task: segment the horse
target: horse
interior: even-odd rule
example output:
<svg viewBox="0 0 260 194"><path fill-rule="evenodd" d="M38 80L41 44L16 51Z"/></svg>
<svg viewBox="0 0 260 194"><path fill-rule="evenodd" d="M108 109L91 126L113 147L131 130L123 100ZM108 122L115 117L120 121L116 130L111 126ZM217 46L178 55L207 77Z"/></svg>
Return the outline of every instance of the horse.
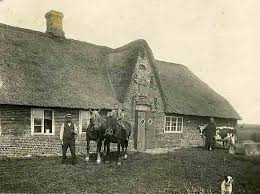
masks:
<svg viewBox="0 0 260 194"><path fill-rule="evenodd" d="M104 136L106 128L106 123L102 121L101 122L99 125L95 126L92 119L90 119L90 122L86 130L86 136L87 148L86 146L87 154L85 160L85 161L89 161L89 155L90 145L90 141L95 141L97 144L97 164L100 164L101 162L101 151L102 143L104 139Z"/></svg>
<svg viewBox="0 0 260 194"><path fill-rule="evenodd" d="M127 153L128 143L131 133L131 129L132 127L130 123L126 121L122 121L124 128L117 120L117 119L112 116L108 116L106 120L106 126L107 128L105 132L104 149L104 153L106 161L107 160L110 150L110 143L116 143L117 145L117 154L118 160L117 164L120 165L121 165L121 154L125 157L123 158L127 158ZM119 150L122 148L122 151Z"/></svg>

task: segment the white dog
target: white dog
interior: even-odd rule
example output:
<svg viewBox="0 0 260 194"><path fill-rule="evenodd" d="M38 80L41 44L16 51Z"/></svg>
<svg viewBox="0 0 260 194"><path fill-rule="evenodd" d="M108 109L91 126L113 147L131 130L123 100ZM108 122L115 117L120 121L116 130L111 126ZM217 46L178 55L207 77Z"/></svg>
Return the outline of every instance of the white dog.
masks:
<svg viewBox="0 0 260 194"><path fill-rule="evenodd" d="M221 194L230 194L232 193L232 189L233 179L231 176L226 176L225 175L224 180L221 185Z"/></svg>

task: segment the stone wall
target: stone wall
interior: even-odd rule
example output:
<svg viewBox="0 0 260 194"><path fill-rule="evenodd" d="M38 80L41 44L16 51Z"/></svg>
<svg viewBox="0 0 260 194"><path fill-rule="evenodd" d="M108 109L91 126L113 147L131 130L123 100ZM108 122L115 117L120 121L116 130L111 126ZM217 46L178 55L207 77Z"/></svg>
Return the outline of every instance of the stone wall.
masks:
<svg viewBox="0 0 260 194"><path fill-rule="evenodd" d="M125 118L131 121L133 127L132 140L130 146L133 149L134 137L136 132L135 119L135 111L136 103L140 96L146 98L149 104L154 115L155 144L155 148L165 148L179 146L197 146L203 144L203 140L200 136L198 126L208 122L209 117L188 116L183 115L171 114L173 116L183 117L183 133L164 133L164 127L165 121L164 106L161 94L157 83L155 77L154 72L148 60L145 52L138 56L135 69L129 89L128 93L123 104L125 109ZM232 119L224 119L216 118L217 126L236 126L236 120ZM156 106L154 103L154 99L156 99Z"/></svg>
<svg viewBox="0 0 260 194"><path fill-rule="evenodd" d="M130 84L129 90L125 99L123 105L125 109L125 119L130 121L133 127L133 131L131 139L130 148L133 148L133 142L134 144L133 138L136 134L135 119L136 115L136 104L140 98L144 98L148 103L154 115L155 128L160 128L162 127L161 123L161 119L164 115L164 107L160 92L154 75L153 70L148 61L146 53L141 54L139 53L134 73L133 74L132 80Z"/></svg>
<svg viewBox="0 0 260 194"><path fill-rule="evenodd" d="M163 127L159 128L158 127L156 131L157 143L157 147L161 147L165 148L167 147L182 146L200 146L204 145L204 141L200 136L200 132L198 128L199 125L203 124L208 123L209 119L209 117L204 117L192 116L173 114L169 114L170 116L183 117L183 132L181 133L164 133L164 129ZM218 126L226 126L235 127L236 125L236 120L232 119L229 119L215 118L217 127ZM165 117L161 118L161 126L164 126L164 121Z"/></svg>

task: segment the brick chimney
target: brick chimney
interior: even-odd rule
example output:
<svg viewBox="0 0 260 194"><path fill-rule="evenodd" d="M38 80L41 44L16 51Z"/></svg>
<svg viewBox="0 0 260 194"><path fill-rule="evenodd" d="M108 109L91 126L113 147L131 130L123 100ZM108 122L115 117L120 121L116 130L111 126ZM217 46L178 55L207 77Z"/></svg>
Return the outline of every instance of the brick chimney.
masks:
<svg viewBox="0 0 260 194"><path fill-rule="evenodd" d="M45 14L47 29L46 28L46 33L48 33L54 36L58 37L65 38L65 34L62 28L62 22L63 14L64 13L60 12L54 10L52 10Z"/></svg>

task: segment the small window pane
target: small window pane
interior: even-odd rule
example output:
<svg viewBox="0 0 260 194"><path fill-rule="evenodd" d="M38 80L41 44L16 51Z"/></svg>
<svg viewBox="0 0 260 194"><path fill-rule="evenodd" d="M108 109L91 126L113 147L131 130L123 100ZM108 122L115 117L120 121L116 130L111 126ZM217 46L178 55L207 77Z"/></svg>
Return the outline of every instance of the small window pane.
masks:
<svg viewBox="0 0 260 194"><path fill-rule="evenodd" d="M36 118L42 118L43 116L43 111L38 109L33 109L33 117Z"/></svg>
<svg viewBox="0 0 260 194"><path fill-rule="evenodd" d="M88 111L82 111L80 112L81 116L81 128L82 132L85 132L90 122L90 112Z"/></svg>
<svg viewBox="0 0 260 194"><path fill-rule="evenodd" d="M150 78L150 87L153 88L154 86L154 79L152 75Z"/></svg>
<svg viewBox="0 0 260 194"><path fill-rule="evenodd" d="M44 133L52 133L52 120L46 119L44 119Z"/></svg>
<svg viewBox="0 0 260 194"><path fill-rule="evenodd" d="M82 122L82 128L87 128L88 126L89 120L87 119L83 119Z"/></svg>
<svg viewBox="0 0 260 194"><path fill-rule="evenodd" d="M165 119L165 131L170 132L181 132L182 130L183 123L183 119L182 117L178 117L166 116Z"/></svg>
<svg viewBox="0 0 260 194"><path fill-rule="evenodd" d="M51 110L44 110L44 133L52 133L52 117L53 111Z"/></svg>
<svg viewBox="0 0 260 194"><path fill-rule="evenodd" d="M34 125L36 125L41 126L42 124L42 119L38 118L34 118Z"/></svg>
<svg viewBox="0 0 260 194"><path fill-rule="evenodd" d="M41 133L42 126L34 126L34 133Z"/></svg>
<svg viewBox="0 0 260 194"><path fill-rule="evenodd" d="M44 119L47 119L52 120L52 111L50 110L44 110Z"/></svg>

